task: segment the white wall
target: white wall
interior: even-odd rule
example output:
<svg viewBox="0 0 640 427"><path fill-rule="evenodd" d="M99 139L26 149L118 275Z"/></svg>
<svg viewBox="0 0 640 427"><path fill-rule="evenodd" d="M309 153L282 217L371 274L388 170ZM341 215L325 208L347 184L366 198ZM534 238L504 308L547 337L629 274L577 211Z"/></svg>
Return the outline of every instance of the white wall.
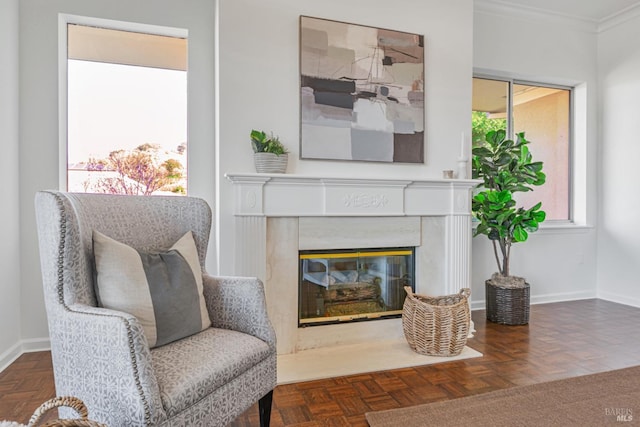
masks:
<svg viewBox="0 0 640 427"><path fill-rule="evenodd" d="M220 263L222 274L232 274L234 249L232 187L223 174L254 172L253 159L248 136L252 128L274 131L290 149L288 173L322 176L328 176L441 178L443 169L455 169L460 149L461 131L470 134L473 5L471 0L444 2L438 0L379 2L364 0L271 0L267 2L256 0L220 1L220 23L219 46L220 114L219 199L221 244ZM300 15L330 19L421 34L425 36L426 138L426 164L414 165L299 160L299 19Z"/></svg>
<svg viewBox="0 0 640 427"><path fill-rule="evenodd" d="M19 81L18 70L18 20L19 0L0 1L0 54L2 58L0 68L0 127L0 135L3 157L2 175L5 185L3 191L3 207L0 211L0 235L2 236L0 250L0 270L2 274L0 281L0 329L0 370L20 353L19 345L20 335L20 281L19 260L20 237L18 225L20 221L18 204L19 200L20 183L18 177L18 149L19 145L18 132L18 110L19 102L18 87Z"/></svg>
<svg viewBox="0 0 640 427"><path fill-rule="evenodd" d="M578 158L580 167L574 168L575 192L583 202L576 206L577 216L590 226L595 226L596 202L596 149L597 144L596 39L596 28L586 28L580 23L551 21L535 16L506 16L500 10L476 10L474 21L474 69L483 72L499 71L505 76L557 84L578 85L587 91L586 96L581 92L581 101L577 108L579 130L574 155ZM592 297L596 296L596 233L593 227L544 230L530 236L528 242L516 244L512 247L512 274L524 277L531 283L532 303ZM484 237L476 237L473 244L472 297L474 307L484 305L484 280L497 270L490 242Z"/></svg>
<svg viewBox="0 0 640 427"><path fill-rule="evenodd" d="M21 232L22 341L32 341L32 348L46 344L47 330L41 285L32 198L37 190L58 187L58 59L57 55L58 13L63 13L189 29L189 103L190 195L205 197L219 214L220 267L218 271L213 253L208 270L225 274L233 273L232 194L230 185L222 176L227 172L253 172L253 163L248 134L253 127L272 130L281 136L291 150L289 173L345 176L440 177L442 169L455 169L461 131L470 132L469 119L472 65L472 0L459 1L445 5L435 0L417 3L408 0L373 6L366 0L347 2L332 0L323 2L290 0L191 1L188 8L183 3L167 0L88 2L81 0L22 0L20 11L20 157L19 164ZM419 33L426 37L426 163L422 165L399 165L298 160L299 99L298 44L298 21L301 14ZM214 60L218 48L220 94L214 94ZM219 129L214 129L215 101L220 104ZM219 10L219 33L215 35L216 6ZM215 187L220 178L218 200L214 200ZM219 147L214 145L218 133Z"/></svg>
<svg viewBox="0 0 640 427"><path fill-rule="evenodd" d="M42 344L48 335L42 295L33 205L35 191L58 186L58 99L57 16L59 12L189 29L189 96L190 194L207 198L219 215L220 273L233 274L233 240L232 189L223 174L254 171L248 133L254 127L278 133L291 150L289 174L439 178L443 169L455 169L461 131L470 132L471 82L472 69L503 70L517 77L536 77L563 84L579 84L586 91L578 153L588 167L577 170L580 195L586 202L578 217L595 226L597 118L596 111L596 34L578 27L505 17L482 11L473 13L473 0L450 2L400 0L379 5L366 0L339 1L287 0L194 0L186 4L169 0L90 2L82 0L20 0L20 118L16 115L17 92L0 99L0 133L9 142L4 172L20 183L20 195L7 187L4 198L19 209L3 209L3 274L0 323L18 326L0 329L0 359L20 339ZM426 164L404 165L299 160L299 122L298 19L300 14L419 33L425 35L426 131ZM639 89L630 82L630 68L640 61L631 41L637 39L631 24L602 35L600 47L605 103L614 113L605 116L602 172L613 176L601 183L609 205L603 209L599 271L600 295L629 295L638 302L638 291L626 269L639 258L640 248L627 236L639 232L630 219L637 199L625 198L626 193L616 191L625 184L622 174L633 168L630 146L619 147L638 126L633 117L623 122L637 102L619 88ZM572 230L542 231L513 248L513 272L530 279L534 302L596 296L596 232L590 228ZM492 250L487 239L475 238L473 250L473 300L476 307L484 302L484 280L494 271ZM0 5L0 52L11 57L17 57L16 0L8 0ZM16 88L18 81L17 68L10 67L0 70L0 85ZM219 93L214 93L214 57L218 56ZM218 129L214 128L215 102L219 104ZM219 10L219 34L214 34L217 6ZM214 255L209 270L217 272ZM20 241L17 233L18 211L20 219ZM19 259L14 251L21 246Z"/></svg>
<svg viewBox="0 0 640 427"><path fill-rule="evenodd" d="M215 1L209 0L193 0L186 3L170 0L140 0L132 2L127 0L97 1L73 0L20 0L20 150L19 173L20 191L21 277L22 295L21 338L34 346L45 345L48 334L41 284L33 202L36 190L58 188L58 13L62 13L188 29L189 35L188 94L189 174L189 194L202 197L213 204L216 178L214 167L214 116ZM209 269L215 271L215 254L211 254Z"/></svg>
<svg viewBox="0 0 640 427"><path fill-rule="evenodd" d="M640 265L640 224L638 217L640 202L636 174L640 155L640 145L637 140L640 132L640 46L637 41L640 37L640 17L636 17L604 31L599 36L598 50L600 96L602 101L601 112L602 127L601 132L600 198L598 238L598 297L640 307L640 282L636 268Z"/></svg>

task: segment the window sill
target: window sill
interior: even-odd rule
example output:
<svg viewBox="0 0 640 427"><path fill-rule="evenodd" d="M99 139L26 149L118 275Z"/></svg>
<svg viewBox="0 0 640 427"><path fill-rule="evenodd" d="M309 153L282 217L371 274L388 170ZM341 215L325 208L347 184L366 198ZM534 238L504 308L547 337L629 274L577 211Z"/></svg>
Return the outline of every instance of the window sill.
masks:
<svg viewBox="0 0 640 427"><path fill-rule="evenodd" d="M577 224L572 222L564 221L554 221L552 222L546 222L540 225L538 231L534 234L584 234L588 233L596 227L589 225L581 224ZM473 220L472 224L474 231L477 224Z"/></svg>
<svg viewBox="0 0 640 427"><path fill-rule="evenodd" d="M595 228L595 227L591 225L581 224L577 224L572 222L564 221L555 221L553 222L548 222L541 224L539 229L536 233L547 234L565 234L570 233L585 234L589 232Z"/></svg>

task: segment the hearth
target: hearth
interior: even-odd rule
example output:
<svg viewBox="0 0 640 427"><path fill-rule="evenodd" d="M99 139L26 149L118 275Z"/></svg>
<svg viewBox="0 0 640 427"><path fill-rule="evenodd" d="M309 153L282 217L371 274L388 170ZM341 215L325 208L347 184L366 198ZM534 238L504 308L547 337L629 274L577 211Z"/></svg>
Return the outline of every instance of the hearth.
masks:
<svg viewBox="0 0 640 427"><path fill-rule="evenodd" d="M299 327L400 317L405 296L404 286L413 286L415 274L414 247L396 248L299 251L299 311Z"/></svg>

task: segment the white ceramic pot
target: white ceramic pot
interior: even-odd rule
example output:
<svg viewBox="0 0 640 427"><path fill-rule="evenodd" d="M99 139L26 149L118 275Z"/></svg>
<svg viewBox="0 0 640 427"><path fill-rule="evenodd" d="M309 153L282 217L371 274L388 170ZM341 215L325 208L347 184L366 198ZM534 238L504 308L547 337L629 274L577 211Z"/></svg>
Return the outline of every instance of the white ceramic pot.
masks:
<svg viewBox="0 0 640 427"><path fill-rule="evenodd" d="M254 160L256 172L261 173L285 173L287 167L288 159L288 154L276 155L272 153L267 153L262 152L258 153L254 153Z"/></svg>

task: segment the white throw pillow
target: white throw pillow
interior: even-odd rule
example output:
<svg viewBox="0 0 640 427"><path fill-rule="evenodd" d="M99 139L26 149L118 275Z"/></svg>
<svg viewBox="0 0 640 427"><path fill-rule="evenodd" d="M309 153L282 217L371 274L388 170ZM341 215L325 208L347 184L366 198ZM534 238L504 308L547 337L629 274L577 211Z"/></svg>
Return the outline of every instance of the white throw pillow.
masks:
<svg viewBox="0 0 640 427"><path fill-rule="evenodd" d="M202 275L195 243L191 232L188 232L167 251L159 253L144 253L94 230L93 235L93 243L96 271L96 292L100 306L133 314L142 325L150 348L160 346L199 332L211 326L203 294Z"/></svg>

